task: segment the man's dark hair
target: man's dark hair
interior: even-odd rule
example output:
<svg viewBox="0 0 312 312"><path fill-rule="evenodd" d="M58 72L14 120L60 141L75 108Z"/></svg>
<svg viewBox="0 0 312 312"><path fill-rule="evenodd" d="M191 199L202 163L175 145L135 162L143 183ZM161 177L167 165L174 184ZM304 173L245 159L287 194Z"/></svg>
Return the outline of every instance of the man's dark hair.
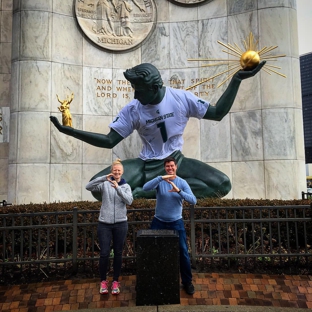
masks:
<svg viewBox="0 0 312 312"><path fill-rule="evenodd" d="M127 69L124 73L125 78L130 82L134 84L145 84L149 86L156 85L158 85L160 89L163 85L163 82L160 74L157 68L153 65L149 63L142 63L130 69Z"/></svg>
<svg viewBox="0 0 312 312"><path fill-rule="evenodd" d="M165 167L166 163L173 161L175 164L176 166L177 164L177 162L175 158L171 156L170 156L164 159L164 165Z"/></svg>

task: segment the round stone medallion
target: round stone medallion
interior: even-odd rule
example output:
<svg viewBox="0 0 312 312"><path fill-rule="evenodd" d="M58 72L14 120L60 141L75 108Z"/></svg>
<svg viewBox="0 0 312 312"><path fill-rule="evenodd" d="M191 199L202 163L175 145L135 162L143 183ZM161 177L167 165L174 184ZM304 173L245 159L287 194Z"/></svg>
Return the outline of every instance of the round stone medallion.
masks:
<svg viewBox="0 0 312 312"><path fill-rule="evenodd" d="M145 40L153 30L156 22L156 9L154 0L76 0L75 7L75 11L78 22L81 28L88 38L100 47L114 51L121 51L130 49L135 47Z"/></svg>
<svg viewBox="0 0 312 312"><path fill-rule="evenodd" d="M213 0L170 0L171 2L176 3L187 5L192 5L201 3L205 2L209 2Z"/></svg>

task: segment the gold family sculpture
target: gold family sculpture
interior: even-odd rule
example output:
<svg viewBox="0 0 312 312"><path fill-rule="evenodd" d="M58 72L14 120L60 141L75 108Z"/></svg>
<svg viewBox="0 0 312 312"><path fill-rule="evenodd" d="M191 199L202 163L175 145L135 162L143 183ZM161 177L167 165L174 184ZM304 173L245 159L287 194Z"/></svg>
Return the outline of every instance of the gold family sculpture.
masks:
<svg viewBox="0 0 312 312"><path fill-rule="evenodd" d="M67 126L72 127L72 117L69 108L70 108L70 104L72 101L74 97L74 95L72 92L71 96L67 96L65 100L60 100L57 94L56 95L58 100L61 104L58 108L58 109L62 114L62 122L63 126Z"/></svg>
<svg viewBox="0 0 312 312"><path fill-rule="evenodd" d="M268 53L277 48L279 46L264 47L257 51L258 41L256 41L251 31L249 35L243 42L244 48L239 47L236 43L232 44L225 44L219 41L217 41L219 44L228 49L229 50L221 50L235 58L233 59L188 59L188 61L204 61L213 62L217 61L219 63L210 63L201 66L204 67L224 65L228 65L228 69L191 86L185 89L189 90L201 84L227 73L226 79L221 82L217 87L219 87L222 85L232 77L240 70L251 70L257 67L261 61L276 61L276 59L281 57L285 57L287 55L273 55ZM263 67L263 71L269 74L274 73L286 78L286 76L276 71L275 69L281 69L280 67L266 63Z"/></svg>

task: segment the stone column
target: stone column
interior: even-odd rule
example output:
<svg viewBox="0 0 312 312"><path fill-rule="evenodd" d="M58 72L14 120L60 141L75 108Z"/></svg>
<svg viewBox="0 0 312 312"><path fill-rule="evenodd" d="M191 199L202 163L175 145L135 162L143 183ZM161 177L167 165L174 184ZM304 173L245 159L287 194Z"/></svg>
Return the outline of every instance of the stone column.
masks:
<svg viewBox="0 0 312 312"><path fill-rule="evenodd" d="M8 172L9 150L9 131L10 109L10 91L11 69L11 60L12 38L12 15L13 1L9 0L3 0L0 4L0 201L8 199L7 195L8 191Z"/></svg>

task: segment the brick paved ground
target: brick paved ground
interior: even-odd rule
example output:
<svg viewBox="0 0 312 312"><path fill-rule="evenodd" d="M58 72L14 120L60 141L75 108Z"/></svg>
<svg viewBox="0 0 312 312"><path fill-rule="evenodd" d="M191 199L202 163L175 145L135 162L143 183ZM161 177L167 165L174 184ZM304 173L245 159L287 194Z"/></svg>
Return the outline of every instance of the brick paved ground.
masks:
<svg viewBox="0 0 312 312"><path fill-rule="evenodd" d="M312 276L289 276L249 274L223 274L193 273L193 280L196 291L193 296L187 295L181 288L180 299L180 304L184 306L191 305L229 305L234 306L238 305L255 306L288 307L312 309ZM70 280L11 286L0 286L0 312L41 312L77 310L82 309L121 307L135 306L136 298L135 285L137 276L124 276L120 278L121 292L118 296L99 294L99 279Z"/></svg>

